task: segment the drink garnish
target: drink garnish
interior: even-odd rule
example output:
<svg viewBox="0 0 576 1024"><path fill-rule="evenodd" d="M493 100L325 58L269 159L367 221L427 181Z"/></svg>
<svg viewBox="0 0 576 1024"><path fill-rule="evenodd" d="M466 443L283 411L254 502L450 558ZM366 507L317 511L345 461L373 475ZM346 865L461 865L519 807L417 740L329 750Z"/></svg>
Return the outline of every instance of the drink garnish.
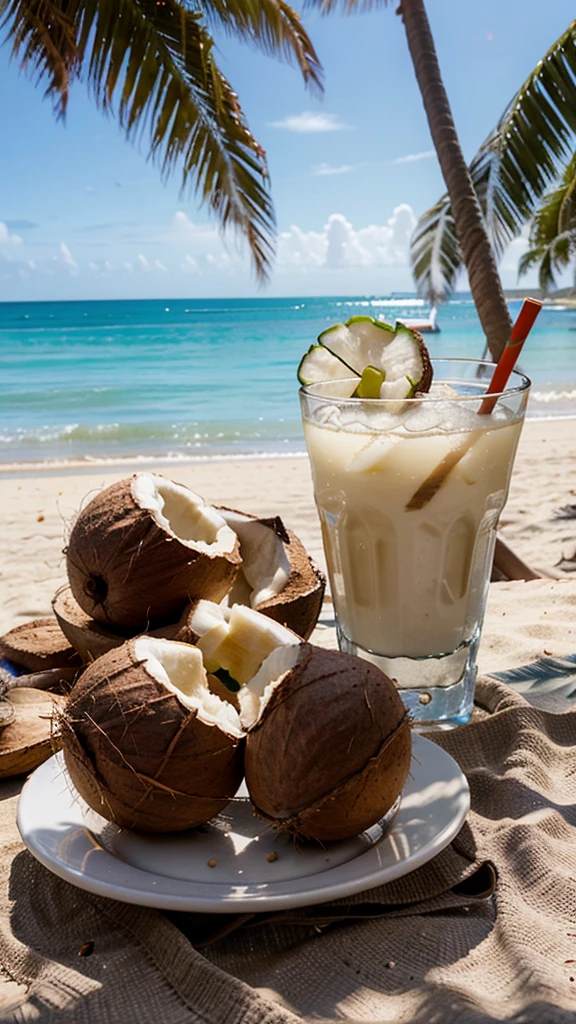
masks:
<svg viewBox="0 0 576 1024"><path fill-rule="evenodd" d="M428 351L419 333L398 322L393 326L366 316L356 316L341 324L335 324L320 334L317 344L311 346L298 367L298 380L304 385L342 379L350 381L349 397L403 400L428 391L432 381L432 368ZM379 386L377 374L382 374Z"/></svg>

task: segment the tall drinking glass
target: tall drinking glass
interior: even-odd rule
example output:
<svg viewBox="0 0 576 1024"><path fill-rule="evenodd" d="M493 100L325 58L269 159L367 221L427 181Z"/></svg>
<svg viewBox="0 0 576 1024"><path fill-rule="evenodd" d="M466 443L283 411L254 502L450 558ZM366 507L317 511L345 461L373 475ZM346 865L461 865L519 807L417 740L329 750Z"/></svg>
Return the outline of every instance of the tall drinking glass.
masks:
<svg viewBox="0 0 576 1024"><path fill-rule="evenodd" d="M498 520L507 497L512 467L527 404L530 380L514 370L508 389L496 396L491 414L479 415L483 396L495 365L471 360L434 360L434 384L429 396L402 401L338 397L351 391L344 381L334 381L302 387L300 394L305 437L310 459L341 649L373 662L394 680L417 728L449 728L465 723L472 712L476 671L476 659L489 582Z"/></svg>

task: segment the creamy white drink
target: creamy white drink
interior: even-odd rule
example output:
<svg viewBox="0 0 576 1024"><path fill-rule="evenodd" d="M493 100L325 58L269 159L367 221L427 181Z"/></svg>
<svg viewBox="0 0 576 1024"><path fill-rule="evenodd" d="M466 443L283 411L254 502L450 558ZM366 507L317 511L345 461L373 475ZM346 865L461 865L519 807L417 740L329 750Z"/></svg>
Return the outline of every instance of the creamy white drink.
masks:
<svg viewBox="0 0 576 1024"><path fill-rule="evenodd" d="M517 372L508 391L495 397L490 414L480 414L486 387L481 375L493 372L493 367L464 360L435 362L436 376L429 393L399 401L353 397L354 381L340 378L304 386L301 390L302 415L333 598L339 647L377 663L395 682L415 723L423 727L447 728L467 721L472 710L478 645L492 563L496 526L507 496L513 462L527 403L529 381Z"/></svg>
<svg viewBox="0 0 576 1024"><path fill-rule="evenodd" d="M493 531L506 499L513 460L522 422L511 414L479 417L474 409L432 400L423 414L381 416L381 429L370 429L370 420L346 407L331 413L326 405L317 419L303 419L312 472L334 602L341 632L367 650L388 657L419 657L451 653L474 635L481 613L493 547ZM421 508L407 509L413 496L448 455L453 451L465 453L449 471L442 485ZM379 417L372 415L374 428Z"/></svg>

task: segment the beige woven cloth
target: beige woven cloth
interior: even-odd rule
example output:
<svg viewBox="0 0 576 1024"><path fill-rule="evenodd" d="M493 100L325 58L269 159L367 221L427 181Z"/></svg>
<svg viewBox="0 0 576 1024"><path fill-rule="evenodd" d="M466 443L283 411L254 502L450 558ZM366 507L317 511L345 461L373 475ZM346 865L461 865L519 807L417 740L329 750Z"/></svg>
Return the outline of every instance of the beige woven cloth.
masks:
<svg viewBox="0 0 576 1024"><path fill-rule="evenodd" d="M14 823L19 781L0 787L0 965L0 1020L94 1024L291 1024L301 1021L334 1021L406 1024L487 1024L494 1021L539 1024L576 1021L576 710L569 710L576 679L570 680L570 662L555 659L575 651L576 582L493 587L482 656L491 670L525 664L547 653L548 661L509 686L484 676L477 688L478 703L487 711L466 727L442 736L439 741L460 763L471 785L472 811L456 842L430 864L393 884L335 904L240 922L217 916L167 915L89 895L49 874L23 848ZM557 711L541 710L549 704L553 693ZM518 688L542 706L529 704ZM233 929L218 939L214 930Z"/></svg>

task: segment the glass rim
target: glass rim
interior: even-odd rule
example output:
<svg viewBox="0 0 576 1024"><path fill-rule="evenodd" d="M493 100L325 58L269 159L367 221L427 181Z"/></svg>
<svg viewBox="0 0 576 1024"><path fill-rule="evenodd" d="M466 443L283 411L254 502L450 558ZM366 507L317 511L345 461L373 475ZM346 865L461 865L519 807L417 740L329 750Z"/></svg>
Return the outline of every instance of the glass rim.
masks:
<svg viewBox="0 0 576 1024"><path fill-rule="evenodd" d="M427 393L423 395L404 398L358 398L326 395L317 393L312 389L332 383L332 381L319 381L313 383L300 386L299 393L307 397L332 404L336 403L341 404L349 403L355 405L359 402L381 406L390 403L421 403L425 398L427 402L478 402L486 393L486 388L473 395L460 395L453 397L434 396ZM503 391L490 393L496 404L500 398L519 395L528 391L532 384L532 380L519 370L513 369L510 376L510 380L517 378L518 382L511 387L507 386ZM431 357L432 364L463 364L491 368L494 372L497 364L491 361L470 359L465 357ZM473 383L464 379L448 378L440 378L437 382L434 378L433 383L449 384L454 383ZM354 376L344 378L335 378L334 382L338 380L355 380Z"/></svg>

